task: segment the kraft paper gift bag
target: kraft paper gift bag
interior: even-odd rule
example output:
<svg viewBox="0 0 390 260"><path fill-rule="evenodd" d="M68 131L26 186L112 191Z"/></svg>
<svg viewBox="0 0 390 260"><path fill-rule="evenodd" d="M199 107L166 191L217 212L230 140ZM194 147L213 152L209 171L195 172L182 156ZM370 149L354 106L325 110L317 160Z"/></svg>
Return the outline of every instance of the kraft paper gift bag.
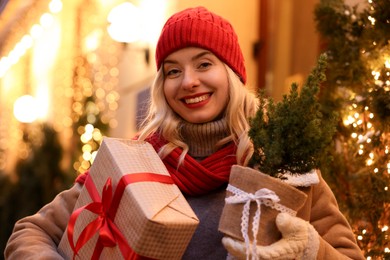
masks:
<svg viewBox="0 0 390 260"><path fill-rule="evenodd" d="M280 239L281 235L275 223L276 216L281 212L286 212L294 215L304 204L308 195L294 187L282 182L281 180L270 176L248 167L234 165L232 168L226 195L226 202L221 217L219 225L219 230L225 234L240 241L244 241L244 236L248 236L252 244L255 239L257 245L269 245ZM254 235L252 231L253 224L258 225L258 232ZM243 234L242 226L246 227L245 234ZM257 212L259 217L255 217Z"/></svg>

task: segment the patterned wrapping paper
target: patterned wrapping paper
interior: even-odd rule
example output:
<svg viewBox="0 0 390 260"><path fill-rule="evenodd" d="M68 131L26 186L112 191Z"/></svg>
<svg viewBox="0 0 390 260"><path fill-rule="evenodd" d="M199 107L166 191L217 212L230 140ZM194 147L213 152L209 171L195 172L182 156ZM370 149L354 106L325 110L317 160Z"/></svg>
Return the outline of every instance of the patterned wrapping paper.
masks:
<svg viewBox="0 0 390 260"><path fill-rule="evenodd" d="M129 247L136 253L131 259L149 258L156 259L180 259L190 241L199 221L176 185L163 183L155 181L142 181L133 183L127 185L121 197L115 217L112 221L126 240ZM104 138L90 171L88 178L99 193L100 199L108 179L111 178L113 190L117 188L119 180L127 177L131 179L137 175L145 173L151 173L157 176L170 177L168 172L158 155L149 143L140 141L109 138ZM82 210L74 224L73 242L75 246L80 236L87 225L98 218L96 214L87 210ZM96 249L99 237L98 232L94 234L78 252L76 259L90 259ZM116 245L112 247L104 247L101 253L99 253L100 259L124 259L120 246ZM66 229L59 246L59 252L67 259L72 259L74 255ZM85 184L76 203L74 213L80 208L93 202Z"/></svg>
<svg viewBox="0 0 390 260"><path fill-rule="evenodd" d="M229 181L229 186L233 186L232 190L239 189L241 193L241 203L228 203L235 194L227 189L225 202L219 225L219 231L231 237L241 241L245 241L242 229L244 223L247 227L245 232L251 243L256 242L257 245L269 245L280 239L281 235L275 223L276 216L281 212L285 212L294 215L304 204L307 198L306 194L296 188L284 183L279 179L270 176L248 167L244 167L237 165L233 165ZM254 239L253 229L253 225L256 212L260 213L256 239ZM243 222L244 208L245 203L244 200L248 201L249 207L248 216L244 217L246 223ZM260 205L260 211L254 198L256 195ZM278 199L273 201L269 198Z"/></svg>

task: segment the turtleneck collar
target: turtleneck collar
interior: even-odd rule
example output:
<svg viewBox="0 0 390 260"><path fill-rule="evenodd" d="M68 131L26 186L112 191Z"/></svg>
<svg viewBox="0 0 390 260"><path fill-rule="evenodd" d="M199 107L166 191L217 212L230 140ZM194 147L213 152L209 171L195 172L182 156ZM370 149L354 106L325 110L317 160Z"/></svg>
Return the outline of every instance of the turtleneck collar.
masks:
<svg viewBox="0 0 390 260"><path fill-rule="evenodd" d="M202 124L194 124L183 121L180 126L180 133L182 137L184 142L189 146L189 150L188 154L194 158L199 159L203 159L217 151L221 147L217 147L216 144L221 140L229 136L229 132L227 123L225 119L222 119Z"/></svg>

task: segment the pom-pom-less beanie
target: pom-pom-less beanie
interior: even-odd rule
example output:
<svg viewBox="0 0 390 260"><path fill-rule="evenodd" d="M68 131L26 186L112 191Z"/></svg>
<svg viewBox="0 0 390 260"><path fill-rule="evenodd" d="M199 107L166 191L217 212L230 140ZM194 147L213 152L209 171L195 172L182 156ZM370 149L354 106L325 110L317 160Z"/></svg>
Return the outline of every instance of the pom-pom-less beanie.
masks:
<svg viewBox="0 0 390 260"><path fill-rule="evenodd" d="M246 83L246 72L243 55L239 45L238 38L231 24L225 19L211 12L203 7L187 8L173 15L168 19L163 28L156 48L156 60L157 68L159 70L165 58L170 54L180 49L187 47L198 47L206 49L210 51L231 68L240 78L243 83Z"/></svg>

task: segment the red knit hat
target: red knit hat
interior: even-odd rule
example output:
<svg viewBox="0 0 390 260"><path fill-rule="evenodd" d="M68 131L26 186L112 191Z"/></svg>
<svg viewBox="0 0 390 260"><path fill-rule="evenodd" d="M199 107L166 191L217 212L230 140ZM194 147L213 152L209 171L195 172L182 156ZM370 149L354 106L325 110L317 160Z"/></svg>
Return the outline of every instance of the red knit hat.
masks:
<svg viewBox="0 0 390 260"><path fill-rule="evenodd" d="M243 55L239 45L237 36L231 24L225 19L209 11L205 7L187 8L175 14L168 19L163 28L157 45L155 58L156 57L157 68L159 70L165 58L170 54L180 49L191 46L203 48L209 50L230 67L240 78L243 83L246 83L246 72Z"/></svg>

